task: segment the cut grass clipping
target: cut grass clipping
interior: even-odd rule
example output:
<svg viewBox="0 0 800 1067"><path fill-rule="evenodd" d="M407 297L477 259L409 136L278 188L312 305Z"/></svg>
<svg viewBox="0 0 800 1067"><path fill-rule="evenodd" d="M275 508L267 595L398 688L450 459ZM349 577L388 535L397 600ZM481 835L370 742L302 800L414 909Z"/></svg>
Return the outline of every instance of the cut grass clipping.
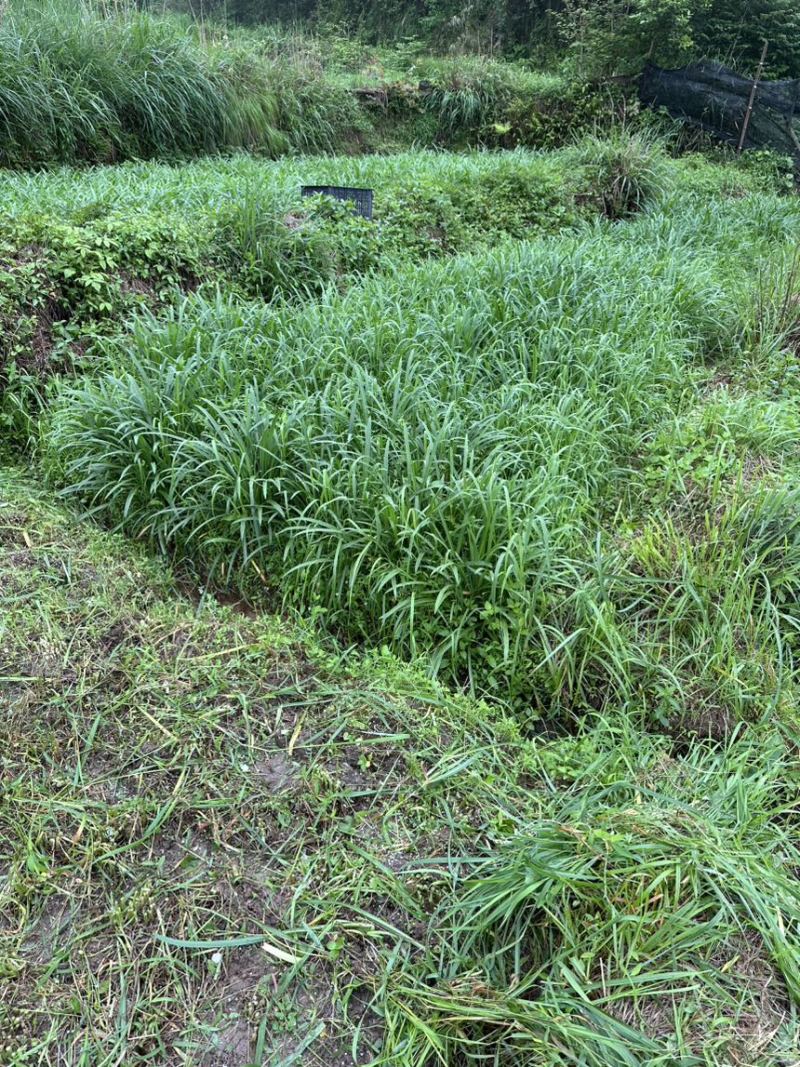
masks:
<svg viewBox="0 0 800 1067"><path fill-rule="evenodd" d="M774 721L716 742L646 735L629 713L590 717L576 736L530 742L498 711L449 695L387 657L342 661L311 646L308 637L278 618L251 619L206 597L198 606L177 593L169 574L122 543L51 507L17 472L0 473L0 774L0 1011L3 1063L322 1064L357 1061L415 1067L493 1062L517 1065L787 1064L798 1056L795 1007L800 991L798 847L792 830L798 783L795 750Z"/></svg>

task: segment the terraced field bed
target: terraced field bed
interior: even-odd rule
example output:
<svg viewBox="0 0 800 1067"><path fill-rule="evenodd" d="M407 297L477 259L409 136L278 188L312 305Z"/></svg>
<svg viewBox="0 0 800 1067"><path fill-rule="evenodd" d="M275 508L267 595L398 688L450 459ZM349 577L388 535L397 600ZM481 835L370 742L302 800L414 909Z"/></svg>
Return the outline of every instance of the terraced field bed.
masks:
<svg viewBox="0 0 800 1067"><path fill-rule="evenodd" d="M313 1065L789 1065L798 1059L796 1008L800 992L797 718L799 542L797 370L800 207L772 165L671 158L650 136L620 132L556 151L266 159L249 157L0 175L0 420L5 458L0 480L0 1064ZM374 187L374 223L324 199L302 200L301 183Z"/></svg>

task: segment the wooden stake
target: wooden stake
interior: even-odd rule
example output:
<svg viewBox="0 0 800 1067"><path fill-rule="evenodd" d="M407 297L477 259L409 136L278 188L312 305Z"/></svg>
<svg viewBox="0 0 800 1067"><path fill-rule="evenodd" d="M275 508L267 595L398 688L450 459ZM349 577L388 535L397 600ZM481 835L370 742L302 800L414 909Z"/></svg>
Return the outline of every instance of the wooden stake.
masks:
<svg viewBox="0 0 800 1067"><path fill-rule="evenodd" d="M768 49L768 41L764 39L762 51L754 81L752 85L747 108L744 118L741 132L736 152L740 153L743 149L750 120L753 109L757 89L762 75Z"/></svg>

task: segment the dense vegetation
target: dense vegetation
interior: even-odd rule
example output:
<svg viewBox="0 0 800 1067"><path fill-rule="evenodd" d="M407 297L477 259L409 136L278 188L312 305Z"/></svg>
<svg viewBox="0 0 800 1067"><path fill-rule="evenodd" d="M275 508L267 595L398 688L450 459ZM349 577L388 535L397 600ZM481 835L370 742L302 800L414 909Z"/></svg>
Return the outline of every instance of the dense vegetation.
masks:
<svg viewBox="0 0 800 1067"><path fill-rule="evenodd" d="M241 33L169 16L131 13L124 5L109 16L88 0L17 0L0 18L0 164L13 166L185 157L246 148L272 157L296 151L362 151L418 145L551 146L568 142L578 131L611 121L622 104L619 94L592 89L584 80L534 71L525 66L479 58L457 62L338 41L333 43L284 32Z"/></svg>
<svg viewBox="0 0 800 1067"><path fill-rule="evenodd" d="M277 289L285 293L317 290L330 280L428 256L452 254L506 236L524 237L576 224L582 219L629 210L628 203L615 203L613 160L608 175L597 175L593 164L572 151L551 158L524 152L504 156L413 153L354 161L321 157L296 159L270 169L242 156L229 163L95 171L83 178L72 173L3 182L6 209L0 215L0 228L6 251L7 316L36 302L37 289L48 299L50 319L78 319L85 329L86 319L119 312L121 291L138 300L163 294L165 286L223 280L247 295L272 296ZM305 182L344 180L369 184L379 191L373 226L327 199L302 199L299 188ZM24 253L35 242L35 258ZM68 199L58 195L59 188L69 189Z"/></svg>
<svg viewBox="0 0 800 1067"><path fill-rule="evenodd" d="M305 157L270 166L245 157L179 167L139 165L77 173L67 170L40 175L10 175L0 182L5 210L0 212L0 323L0 365L7 383L0 414L5 433L26 433L18 404L51 373L91 358L90 339L118 330L119 317L138 308L159 309L169 305L177 289L213 297L220 287L240 299L290 298L321 293L330 283L342 291L365 273L393 273L401 264L451 256L508 237L520 238L576 228L589 219L623 217L676 169L645 142L566 150L549 156L520 151L504 155L415 153L353 159ZM375 219L370 223L327 199L300 197L301 183L345 181L376 188ZM740 190L770 180L768 174L742 173L723 179ZM714 172L688 161L680 167L701 182ZM628 183L624 167L635 169L635 186Z"/></svg>
<svg viewBox="0 0 800 1067"><path fill-rule="evenodd" d="M700 54L740 60L746 70L760 33L771 39L769 74L793 73L800 48L800 15L764 3L761 21L714 13L699 3L707 18L693 17L684 3L640 1L643 11L626 15L627 3L575 3L550 11L548 44L509 61L494 47L473 56L431 56L424 36L393 47L373 45L364 37L315 37L306 29L243 28L222 18L229 9L189 9L195 16L135 10L127 1L108 9L98 0L13 0L0 17L0 164L7 166L99 162L153 158L175 159L246 148L273 157L287 153L329 151L356 153L417 145L551 148L568 142L580 133L637 120L636 76L649 58L674 63ZM463 28L449 15L442 23L438 51L451 52ZM362 29L373 24L370 14L349 12ZM402 11L384 13L398 33ZM539 32L525 36L528 43L545 40ZM423 19L418 25L434 35L433 24ZM317 13L323 24L335 16Z"/></svg>
<svg viewBox="0 0 800 1067"><path fill-rule="evenodd" d="M200 296L156 320L147 317L107 350L99 374L60 391L46 426L45 455L54 475L91 503L95 513L246 588L249 574L269 575L289 600L352 636L387 645L406 657L423 653L450 678L532 709L577 711L637 699L664 722L690 707L700 718L756 715L790 697L790 675L761 676L764 661L789 664L793 630L783 622L783 604L794 597L796 505L781 487L780 464L792 451L797 424L791 404L768 393L744 404L734 391L721 392L710 406L703 393L723 352L726 372L736 376L742 350L765 367L782 367L780 338L757 338L757 305L741 274L754 257L788 254L800 220L793 200L764 197L729 202L713 212L680 189L681 217L673 200L622 230L606 228L379 276L344 294L331 288L310 305L267 308ZM679 459L664 443L691 440L708 420L725 427L726 442ZM741 463L774 463L773 484L747 485ZM692 550L686 533L716 514L710 545Z"/></svg>
<svg viewBox="0 0 800 1067"><path fill-rule="evenodd" d="M604 74L637 71L648 58L664 64L677 64L702 55L721 57L752 70L757 61L765 38L771 43L770 70L779 75L800 75L800 13L794 0L517 0L477 0L466 4L461 0L170 0L169 7L201 16L256 24L278 20L290 23L301 21L321 28L344 27L374 40L420 39L439 48L532 55L541 60L561 61L583 73ZM150 0L151 7L165 8L164 0Z"/></svg>
<svg viewBox="0 0 800 1067"><path fill-rule="evenodd" d="M143 4L12 1L0 21L0 225L0 797L0 1065L324 1067L530 1067L785 1067L800 1060L800 857L796 837L800 560L799 205L785 161L760 152L737 158L676 137L604 76L709 50L747 64L769 24L773 72L793 69L797 17L779 0L729 4L641 0L453 6L449 0L292 4L303 31L262 21L290 14L276 3ZM373 221L328 198L302 198L301 185L331 183L374 188Z"/></svg>

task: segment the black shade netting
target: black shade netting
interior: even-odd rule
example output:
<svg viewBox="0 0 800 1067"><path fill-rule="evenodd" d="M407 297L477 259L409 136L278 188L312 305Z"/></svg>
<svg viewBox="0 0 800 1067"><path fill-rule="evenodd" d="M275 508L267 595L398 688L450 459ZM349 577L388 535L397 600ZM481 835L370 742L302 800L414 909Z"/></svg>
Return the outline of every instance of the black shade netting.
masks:
<svg viewBox="0 0 800 1067"><path fill-rule="evenodd" d="M648 106L665 108L673 118L690 122L723 142L738 145L754 81L715 62L702 61L677 70L666 70L649 64L640 77L640 99ZM744 148L769 149L794 158L796 170L800 171L800 79L778 81L761 81L758 85L744 143Z"/></svg>

